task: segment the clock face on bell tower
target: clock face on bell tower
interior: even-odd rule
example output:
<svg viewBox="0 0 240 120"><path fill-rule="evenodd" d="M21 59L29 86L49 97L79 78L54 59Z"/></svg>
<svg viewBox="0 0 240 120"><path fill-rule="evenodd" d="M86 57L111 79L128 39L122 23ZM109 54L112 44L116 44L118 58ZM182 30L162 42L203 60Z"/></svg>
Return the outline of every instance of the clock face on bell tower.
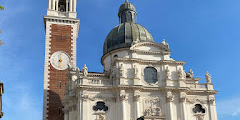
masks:
<svg viewBox="0 0 240 120"><path fill-rule="evenodd" d="M45 29L46 33L45 54L44 78L44 89L43 112L43 120L64 120L64 116L63 111L64 107L63 103L65 90L65 85L69 85L68 84L67 70L69 62L76 66L76 40L78 36L79 23L79 19L76 18L76 0L49 0L49 6L46 17L45 15L44 17Z"/></svg>
<svg viewBox="0 0 240 120"><path fill-rule="evenodd" d="M70 58L68 54L64 52L60 51L57 51L59 52L55 52L51 57L50 60L51 64L55 69L60 70L66 70L68 67L69 62L70 64Z"/></svg>

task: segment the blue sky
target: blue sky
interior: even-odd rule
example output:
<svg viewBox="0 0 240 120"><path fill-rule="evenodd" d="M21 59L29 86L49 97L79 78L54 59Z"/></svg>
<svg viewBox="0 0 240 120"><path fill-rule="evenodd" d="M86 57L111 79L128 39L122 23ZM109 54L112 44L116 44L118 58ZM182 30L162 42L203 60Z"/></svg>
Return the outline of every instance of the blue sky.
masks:
<svg viewBox="0 0 240 120"><path fill-rule="evenodd" d="M128 0L136 6L138 14L137 22L147 28L153 36L155 41L159 43L164 39L168 42L172 51L171 57L177 60L188 62L184 68L187 71L192 68L196 77L202 78L201 82L205 82L204 74L208 70L212 76L212 80L215 89L220 92L216 95L218 118L220 120L240 120L240 90L239 86L240 82L239 76L240 60L240 0ZM44 30L43 17L46 13L48 5L48 0L0 0L0 4L6 7L6 11L0 11L0 28L3 32L0 37L6 44L0 47L0 80L5 84L5 92L3 96L3 102L4 120L42 120L43 83L45 35ZM81 68L86 63L90 71L97 72L102 72L103 68L100 62L104 40L112 28L118 25L119 21L117 15L118 9L125 0L78 0L77 8L78 16L81 20L77 48L77 66Z"/></svg>

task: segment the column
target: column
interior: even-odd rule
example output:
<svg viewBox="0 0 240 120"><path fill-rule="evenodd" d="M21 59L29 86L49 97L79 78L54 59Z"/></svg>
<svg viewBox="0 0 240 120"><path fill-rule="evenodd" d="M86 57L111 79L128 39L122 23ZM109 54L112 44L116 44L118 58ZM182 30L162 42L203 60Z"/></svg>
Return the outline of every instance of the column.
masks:
<svg viewBox="0 0 240 120"><path fill-rule="evenodd" d="M52 8L54 10L56 10L55 7L56 0L53 0L52 3L53 3Z"/></svg>
<svg viewBox="0 0 240 120"><path fill-rule="evenodd" d="M126 112L125 107L126 95L121 95L120 98L121 104L122 110L121 108L122 116L122 120L126 120L126 115L125 110Z"/></svg>
<svg viewBox="0 0 240 120"><path fill-rule="evenodd" d="M74 0L70 0L70 1L69 5L70 3L69 8L70 9L69 12L72 12L73 8L72 9L73 1Z"/></svg>
<svg viewBox="0 0 240 120"><path fill-rule="evenodd" d="M139 103L140 99L140 95L136 95L134 96L135 110L135 117L136 115L135 119L139 118L140 116L141 118L140 113L140 107Z"/></svg>
<svg viewBox="0 0 240 120"><path fill-rule="evenodd" d="M73 12L76 12L76 0L72 0L74 1L73 6Z"/></svg>
<svg viewBox="0 0 240 120"><path fill-rule="evenodd" d="M48 9L53 9L51 8L52 2L52 0L49 0L49 5Z"/></svg>
<svg viewBox="0 0 240 120"><path fill-rule="evenodd" d="M69 10L69 6L68 8L69 4L69 1L67 0L66 3L66 12L70 11Z"/></svg>
<svg viewBox="0 0 240 120"><path fill-rule="evenodd" d="M57 0L56 1L56 11L58 11L58 5L59 1Z"/></svg>
<svg viewBox="0 0 240 120"><path fill-rule="evenodd" d="M181 116L182 120L187 120L186 111L186 97L181 97L180 100Z"/></svg>
<svg viewBox="0 0 240 120"><path fill-rule="evenodd" d="M169 120L174 120L173 117L172 104L172 103L174 100L173 96L171 92L167 92L167 96L166 100L167 98L168 112L168 116Z"/></svg>

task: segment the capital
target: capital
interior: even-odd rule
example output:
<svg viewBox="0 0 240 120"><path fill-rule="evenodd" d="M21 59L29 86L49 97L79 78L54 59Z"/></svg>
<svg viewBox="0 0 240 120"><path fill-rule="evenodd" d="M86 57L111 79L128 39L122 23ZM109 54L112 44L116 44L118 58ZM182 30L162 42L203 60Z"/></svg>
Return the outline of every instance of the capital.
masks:
<svg viewBox="0 0 240 120"><path fill-rule="evenodd" d="M139 101L140 99L140 95L134 95L134 101Z"/></svg>
<svg viewBox="0 0 240 120"><path fill-rule="evenodd" d="M124 101L128 99L127 98L126 95L120 95L120 98L119 96L120 101Z"/></svg>
<svg viewBox="0 0 240 120"><path fill-rule="evenodd" d="M168 101L166 102L173 102L174 100L174 96L172 95L168 96L167 96L166 100Z"/></svg>
<svg viewBox="0 0 240 120"><path fill-rule="evenodd" d="M83 101L87 101L89 98L89 96L87 95L82 95L82 99Z"/></svg>

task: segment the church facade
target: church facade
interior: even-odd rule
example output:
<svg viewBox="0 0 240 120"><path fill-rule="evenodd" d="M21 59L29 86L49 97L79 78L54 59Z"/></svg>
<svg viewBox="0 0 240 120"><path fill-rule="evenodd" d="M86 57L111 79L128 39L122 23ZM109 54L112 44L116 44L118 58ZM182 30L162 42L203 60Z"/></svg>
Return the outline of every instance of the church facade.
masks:
<svg viewBox="0 0 240 120"><path fill-rule="evenodd" d="M105 40L101 62L104 67L104 73L99 73L89 72L86 65L80 70L76 65L76 42L79 24L79 20L76 17L76 0L49 0L48 16L44 16L46 32L46 48L44 86L44 97L43 120L136 120L141 117L147 120L217 120L217 115L215 101L215 95L218 93L213 88L211 81L211 75L207 72L205 76L206 83L199 83L200 78L195 78L192 70L186 73L183 68L185 62L175 60L170 57L171 51L168 44L164 39L161 44L155 42L152 36L148 30L142 26L138 24L136 19L137 13L135 6L127 1L120 6L118 14L120 23L117 27L112 29Z"/></svg>

